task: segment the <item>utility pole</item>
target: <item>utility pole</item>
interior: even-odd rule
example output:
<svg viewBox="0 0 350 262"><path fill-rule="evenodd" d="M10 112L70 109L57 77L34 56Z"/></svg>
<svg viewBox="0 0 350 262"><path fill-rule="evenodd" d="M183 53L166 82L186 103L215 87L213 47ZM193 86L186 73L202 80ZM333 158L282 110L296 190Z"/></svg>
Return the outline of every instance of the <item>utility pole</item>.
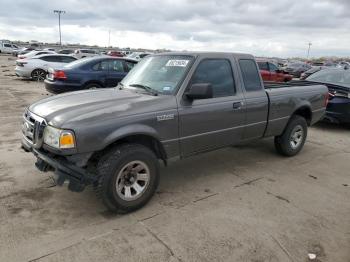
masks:
<svg viewBox="0 0 350 262"><path fill-rule="evenodd" d="M307 60L309 59L310 49L312 44L310 41L308 44Z"/></svg>
<svg viewBox="0 0 350 262"><path fill-rule="evenodd" d="M61 14L67 13L65 11L61 10L54 10L54 13L58 14L59 28L60 45L61 46L62 46L61 35L61 21L60 23L61 19Z"/></svg>
<svg viewBox="0 0 350 262"><path fill-rule="evenodd" d="M110 46L110 30L109 28L109 32L108 45L108 49Z"/></svg>

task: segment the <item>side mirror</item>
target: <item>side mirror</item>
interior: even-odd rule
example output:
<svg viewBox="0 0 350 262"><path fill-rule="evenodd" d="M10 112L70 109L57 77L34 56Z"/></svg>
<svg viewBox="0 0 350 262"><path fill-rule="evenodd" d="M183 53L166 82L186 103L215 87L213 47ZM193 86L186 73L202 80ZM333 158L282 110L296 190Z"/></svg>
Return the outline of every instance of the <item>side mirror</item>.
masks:
<svg viewBox="0 0 350 262"><path fill-rule="evenodd" d="M279 69L275 70L276 73L282 73L283 71Z"/></svg>
<svg viewBox="0 0 350 262"><path fill-rule="evenodd" d="M205 99L212 98L213 96L213 92L212 85L209 83L195 83L197 84L192 84L189 89L185 94L186 97L191 100L198 99Z"/></svg>

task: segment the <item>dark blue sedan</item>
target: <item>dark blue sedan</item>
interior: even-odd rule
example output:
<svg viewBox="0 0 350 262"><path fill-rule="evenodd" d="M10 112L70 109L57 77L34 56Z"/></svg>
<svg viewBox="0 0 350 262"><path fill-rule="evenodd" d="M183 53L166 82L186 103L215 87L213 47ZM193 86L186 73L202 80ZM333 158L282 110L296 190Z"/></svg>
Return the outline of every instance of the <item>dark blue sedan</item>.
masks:
<svg viewBox="0 0 350 262"><path fill-rule="evenodd" d="M47 90L53 93L59 93L87 89L91 89L109 87L115 87L127 74L132 68L136 65L137 61L132 59L106 56L94 57L81 59L68 64L64 67L55 69L51 67L48 71L47 77L44 82Z"/></svg>
<svg viewBox="0 0 350 262"><path fill-rule="evenodd" d="M332 69L325 69L311 75L305 80L318 83L321 83L327 86L329 90L329 100L327 106L325 119L324 120L337 123L343 123L350 124L350 69L344 68L336 68Z"/></svg>

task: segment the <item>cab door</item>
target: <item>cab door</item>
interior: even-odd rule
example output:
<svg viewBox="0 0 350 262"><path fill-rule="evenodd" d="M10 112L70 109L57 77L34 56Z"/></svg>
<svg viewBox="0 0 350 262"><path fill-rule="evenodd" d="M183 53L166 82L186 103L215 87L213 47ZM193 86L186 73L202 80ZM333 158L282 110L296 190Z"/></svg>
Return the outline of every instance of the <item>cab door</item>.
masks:
<svg viewBox="0 0 350 262"><path fill-rule="evenodd" d="M267 124L268 115L269 109L269 101L265 90L262 82L261 81L256 63L252 58L245 58L243 59L239 59L239 66L244 86L244 92L246 107L246 117L244 135L244 140L249 140L262 137L266 128Z"/></svg>
<svg viewBox="0 0 350 262"><path fill-rule="evenodd" d="M204 58L196 62L196 68L188 85L182 96L179 106L179 123L180 143L182 156L187 156L195 154L199 152L234 144L242 139L245 117L245 104L242 92L238 91L233 71L233 65L232 61L226 58L218 58ZM186 97L186 91L194 84L211 84L213 91L213 98L188 100Z"/></svg>

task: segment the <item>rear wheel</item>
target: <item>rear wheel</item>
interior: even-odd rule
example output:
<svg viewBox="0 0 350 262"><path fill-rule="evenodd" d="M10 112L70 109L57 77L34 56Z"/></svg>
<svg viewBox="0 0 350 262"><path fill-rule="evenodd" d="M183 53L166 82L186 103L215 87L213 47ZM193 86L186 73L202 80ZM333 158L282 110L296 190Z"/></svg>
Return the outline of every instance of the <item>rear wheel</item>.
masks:
<svg viewBox="0 0 350 262"><path fill-rule="evenodd" d="M96 187L98 195L109 210L116 212L123 213L130 212L142 207L150 200L159 184L159 165L158 160L153 151L144 146L136 144L125 144L116 147L102 157L97 166L98 180Z"/></svg>
<svg viewBox="0 0 350 262"><path fill-rule="evenodd" d="M47 73L47 72L41 69L35 69L31 74L31 78L35 81L41 81L45 80Z"/></svg>
<svg viewBox="0 0 350 262"><path fill-rule="evenodd" d="M276 136L274 141L275 143L275 147L278 153L285 156L293 156L300 152L304 145L307 135L307 124L306 119L302 117L297 115L293 115L284 131L281 136Z"/></svg>

